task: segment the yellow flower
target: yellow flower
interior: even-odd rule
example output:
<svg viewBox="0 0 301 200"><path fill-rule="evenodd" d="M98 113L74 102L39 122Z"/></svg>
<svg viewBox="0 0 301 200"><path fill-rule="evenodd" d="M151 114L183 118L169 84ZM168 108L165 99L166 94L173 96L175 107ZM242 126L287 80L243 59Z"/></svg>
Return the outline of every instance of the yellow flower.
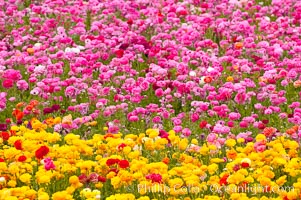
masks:
<svg viewBox="0 0 301 200"><path fill-rule="evenodd" d="M23 183L25 183L29 184L31 180L31 175L28 173L24 173L26 174L22 174L19 178Z"/></svg>
<svg viewBox="0 0 301 200"><path fill-rule="evenodd" d="M46 175L43 175L38 178L38 183L42 184L43 183L49 183L51 181L51 177L50 177Z"/></svg>
<svg viewBox="0 0 301 200"><path fill-rule="evenodd" d="M276 183L281 186L288 181L285 179L288 177L285 175L280 177L276 180Z"/></svg>
<svg viewBox="0 0 301 200"><path fill-rule="evenodd" d="M116 173L115 175L115 172L109 172L106 176L107 179L113 179L111 178L115 177Z"/></svg>
<svg viewBox="0 0 301 200"><path fill-rule="evenodd" d="M233 82L234 80L235 79L231 76L228 76L226 80L228 82Z"/></svg>
<svg viewBox="0 0 301 200"><path fill-rule="evenodd" d="M213 175L218 169L218 165L214 163L214 164L209 165L207 169L210 175Z"/></svg>
<svg viewBox="0 0 301 200"><path fill-rule="evenodd" d="M266 136L263 134L259 134L256 136L256 140L257 142L260 141L266 140Z"/></svg>
<svg viewBox="0 0 301 200"><path fill-rule="evenodd" d="M192 144L197 145L198 145L198 140L196 139L192 139L191 142Z"/></svg>
<svg viewBox="0 0 301 200"><path fill-rule="evenodd" d="M188 144L188 140L185 138L181 140L179 144L179 149L183 151L184 150L187 148Z"/></svg>
<svg viewBox="0 0 301 200"><path fill-rule="evenodd" d="M229 139L226 141L226 145L229 147L234 147L236 145L236 141L233 139Z"/></svg>
<svg viewBox="0 0 301 200"><path fill-rule="evenodd" d="M114 189L116 189L120 187L120 184L121 180L119 176L116 176L112 178L111 181L112 186L113 184Z"/></svg>
<svg viewBox="0 0 301 200"><path fill-rule="evenodd" d="M292 190L287 193L287 198L290 200L298 199L298 196L297 191Z"/></svg>
<svg viewBox="0 0 301 200"><path fill-rule="evenodd" d="M223 163L226 161L224 159L218 158L213 158L209 161L212 163Z"/></svg>
<svg viewBox="0 0 301 200"><path fill-rule="evenodd" d="M38 200L49 200L49 195L45 192L38 192Z"/></svg>
<svg viewBox="0 0 301 200"><path fill-rule="evenodd" d="M71 200L73 199L72 196L65 191L61 191L63 192L57 192L52 195L52 200Z"/></svg>
<svg viewBox="0 0 301 200"><path fill-rule="evenodd" d="M9 187L13 187L12 188L16 186L17 184L15 180L11 180L10 181L9 180L7 184Z"/></svg>

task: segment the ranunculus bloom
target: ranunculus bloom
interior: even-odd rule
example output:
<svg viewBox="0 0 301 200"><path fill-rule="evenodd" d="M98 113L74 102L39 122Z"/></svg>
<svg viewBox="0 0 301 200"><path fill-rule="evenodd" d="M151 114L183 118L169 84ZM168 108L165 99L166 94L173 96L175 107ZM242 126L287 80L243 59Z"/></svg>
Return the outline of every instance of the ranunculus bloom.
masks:
<svg viewBox="0 0 301 200"><path fill-rule="evenodd" d="M103 182L103 183L106 182L106 178L102 176L98 176L98 181Z"/></svg>
<svg viewBox="0 0 301 200"><path fill-rule="evenodd" d="M118 164L120 168L125 168L129 167L129 162L126 160L121 160L121 162L120 160Z"/></svg>
<svg viewBox="0 0 301 200"><path fill-rule="evenodd" d="M3 139L4 140L8 140L10 136L8 132L3 132L2 131L1 136Z"/></svg>
<svg viewBox="0 0 301 200"><path fill-rule="evenodd" d="M46 155L48 154L49 150L50 149L46 146L41 146L37 151L36 149L35 155L37 159L41 159Z"/></svg>
<svg viewBox="0 0 301 200"><path fill-rule="evenodd" d="M25 160L27 159L26 156L22 155L23 156L18 157L18 161L21 162L27 161Z"/></svg>
<svg viewBox="0 0 301 200"><path fill-rule="evenodd" d="M146 176L146 179L150 179L152 182L153 183L161 183L162 181L162 176L159 174L150 174Z"/></svg>
<svg viewBox="0 0 301 200"><path fill-rule="evenodd" d="M88 182L89 179L88 178L85 174L81 174L78 178L80 183L84 183Z"/></svg>
<svg viewBox="0 0 301 200"><path fill-rule="evenodd" d="M44 167L46 171L47 169L47 171L51 169L55 169L56 167L53 162L51 158L46 158L42 161L44 162Z"/></svg>
<svg viewBox="0 0 301 200"><path fill-rule="evenodd" d="M108 159L106 162L107 166L109 166L119 163L120 160L118 159Z"/></svg>
<svg viewBox="0 0 301 200"><path fill-rule="evenodd" d="M14 147L18 150L22 150L23 148L22 149L22 144L21 140L16 140L14 143Z"/></svg>
<svg viewBox="0 0 301 200"><path fill-rule="evenodd" d="M6 131L7 129L7 124L2 123L1 125L0 123L0 131Z"/></svg>
<svg viewBox="0 0 301 200"><path fill-rule="evenodd" d="M208 122L204 120L200 122L199 127L202 129L206 127L207 123Z"/></svg>
<svg viewBox="0 0 301 200"><path fill-rule="evenodd" d="M13 80L9 79L7 79L2 82L2 86L7 89L12 88L14 83L13 84Z"/></svg>

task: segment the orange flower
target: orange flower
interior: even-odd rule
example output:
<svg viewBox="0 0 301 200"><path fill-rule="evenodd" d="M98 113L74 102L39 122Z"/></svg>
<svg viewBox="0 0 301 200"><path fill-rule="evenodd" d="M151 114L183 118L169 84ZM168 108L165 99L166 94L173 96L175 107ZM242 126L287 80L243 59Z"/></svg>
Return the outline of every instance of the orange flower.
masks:
<svg viewBox="0 0 301 200"><path fill-rule="evenodd" d="M33 54L34 53L34 49L32 48L27 48L27 53L29 54Z"/></svg>
<svg viewBox="0 0 301 200"><path fill-rule="evenodd" d="M104 139L109 138L109 137L114 138L114 135L111 133L107 133L104 137Z"/></svg>
<svg viewBox="0 0 301 200"><path fill-rule="evenodd" d="M208 76L206 76L204 80L205 83L211 83L212 81L212 77Z"/></svg>
<svg viewBox="0 0 301 200"><path fill-rule="evenodd" d="M293 128L289 128L291 129L286 130L286 133L289 135L291 135L295 133L296 132Z"/></svg>
<svg viewBox="0 0 301 200"><path fill-rule="evenodd" d="M267 79L263 78L264 77L260 77L258 78L259 82L263 82L267 83L268 82Z"/></svg>
<svg viewBox="0 0 301 200"><path fill-rule="evenodd" d="M228 82L233 82L234 80L235 79L231 76L228 76L226 80Z"/></svg>
<svg viewBox="0 0 301 200"><path fill-rule="evenodd" d="M236 65L234 65L233 68L235 71L238 71L239 67Z"/></svg>
<svg viewBox="0 0 301 200"><path fill-rule="evenodd" d="M227 157L231 159L235 159L237 156L237 154L235 150L231 150L227 151Z"/></svg>
<svg viewBox="0 0 301 200"><path fill-rule="evenodd" d="M52 117L50 117L46 119L45 122L45 123L51 127L54 125L54 118Z"/></svg>
<svg viewBox="0 0 301 200"><path fill-rule="evenodd" d="M243 47L243 43L241 42L236 42L234 46L236 50L237 49L241 49Z"/></svg>
<svg viewBox="0 0 301 200"><path fill-rule="evenodd" d="M19 108L25 105L25 103L23 102L21 102L17 104L16 107L17 108Z"/></svg>
<svg viewBox="0 0 301 200"><path fill-rule="evenodd" d="M30 102L30 106L31 105L34 107L38 105L40 103L36 100L31 100Z"/></svg>
<svg viewBox="0 0 301 200"><path fill-rule="evenodd" d="M31 110L35 107L34 106L30 104L28 105L24 108L28 111L33 111Z"/></svg>
<svg viewBox="0 0 301 200"><path fill-rule="evenodd" d="M168 157L164 157L166 158L163 158L162 162L166 164L167 164L171 161L170 160Z"/></svg>
<svg viewBox="0 0 301 200"><path fill-rule="evenodd" d="M293 83L293 84L295 88L297 88L301 86L301 80L298 80Z"/></svg>
<svg viewBox="0 0 301 200"><path fill-rule="evenodd" d="M267 127L263 130L263 134L268 137L273 135L276 131L277 130L273 127Z"/></svg>
<svg viewBox="0 0 301 200"><path fill-rule="evenodd" d="M17 120L22 120L23 116L24 118L24 113L18 109L14 109L12 113L12 115L16 117Z"/></svg>

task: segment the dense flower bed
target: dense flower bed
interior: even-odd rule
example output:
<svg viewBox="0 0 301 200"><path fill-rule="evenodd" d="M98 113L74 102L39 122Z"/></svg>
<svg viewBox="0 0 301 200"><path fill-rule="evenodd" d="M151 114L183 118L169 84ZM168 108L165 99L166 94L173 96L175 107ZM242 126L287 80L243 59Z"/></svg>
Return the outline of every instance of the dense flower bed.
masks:
<svg viewBox="0 0 301 200"><path fill-rule="evenodd" d="M79 135L69 134L64 137L57 133L50 133L44 130L41 126L30 129L23 126L13 126L10 131L14 134L7 140L3 141L3 148L0 152L2 156L0 164L1 176L0 180L2 189L0 193L1 199L13 199L8 196L14 196L23 199L47 199L51 197L55 200L64 199L100 199L106 197L113 199L214 199L222 198L229 199L258 199L257 196L272 197L278 197L278 199L296 199L300 197L300 170L299 145L296 141L289 139L284 135L272 141L268 140L264 134L258 134L253 142L246 142L245 138L227 139L223 147L219 148L212 142L200 142L196 139L189 140L179 136L173 131L168 132L151 129L138 135L132 134L125 135L108 133L104 135L96 134L90 139L82 140Z"/></svg>
<svg viewBox="0 0 301 200"><path fill-rule="evenodd" d="M301 94L301 34L301 1L297 0L182 0L151 0L113 0L109 1L91 0L6 0L0 3L0 96L0 199L8 200L13 199L55 199L144 199L266 199L270 198L292 200L301 198L300 184Z"/></svg>

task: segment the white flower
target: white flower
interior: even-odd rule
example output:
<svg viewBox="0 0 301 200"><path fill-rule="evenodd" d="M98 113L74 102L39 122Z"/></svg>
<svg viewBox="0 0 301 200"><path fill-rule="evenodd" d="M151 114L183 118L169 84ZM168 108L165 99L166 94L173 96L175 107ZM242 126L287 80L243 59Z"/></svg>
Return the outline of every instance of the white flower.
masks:
<svg viewBox="0 0 301 200"><path fill-rule="evenodd" d="M6 181L5 177L0 177L0 183L4 183Z"/></svg>
<svg viewBox="0 0 301 200"><path fill-rule="evenodd" d="M77 48L81 50L84 50L86 48L84 46L78 45Z"/></svg>
<svg viewBox="0 0 301 200"><path fill-rule="evenodd" d="M142 139L143 144L144 143L152 139L149 139L151 138L145 137L143 138Z"/></svg>
<svg viewBox="0 0 301 200"><path fill-rule="evenodd" d="M205 76L201 77L199 83L200 85L204 85L205 83L204 79L205 81L205 77L203 77Z"/></svg>
<svg viewBox="0 0 301 200"><path fill-rule="evenodd" d="M194 71L190 71L189 74L189 76L195 77L196 76L196 72Z"/></svg>
<svg viewBox="0 0 301 200"><path fill-rule="evenodd" d="M80 49L78 48L73 48L70 50L74 53L80 53Z"/></svg>
<svg viewBox="0 0 301 200"><path fill-rule="evenodd" d="M212 72L214 69L215 68L209 67L207 70L208 72Z"/></svg>
<svg viewBox="0 0 301 200"><path fill-rule="evenodd" d="M136 150L141 151L142 150L142 146L137 145L136 144L133 148L134 151L138 151Z"/></svg>
<svg viewBox="0 0 301 200"><path fill-rule="evenodd" d="M41 47L42 44L40 43L36 43L35 42L34 47Z"/></svg>
<svg viewBox="0 0 301 200"><path fill-rule="evenodd" d="M72 51L71 48L67 47L65 50L65 53L70 53Z"/></svg>

